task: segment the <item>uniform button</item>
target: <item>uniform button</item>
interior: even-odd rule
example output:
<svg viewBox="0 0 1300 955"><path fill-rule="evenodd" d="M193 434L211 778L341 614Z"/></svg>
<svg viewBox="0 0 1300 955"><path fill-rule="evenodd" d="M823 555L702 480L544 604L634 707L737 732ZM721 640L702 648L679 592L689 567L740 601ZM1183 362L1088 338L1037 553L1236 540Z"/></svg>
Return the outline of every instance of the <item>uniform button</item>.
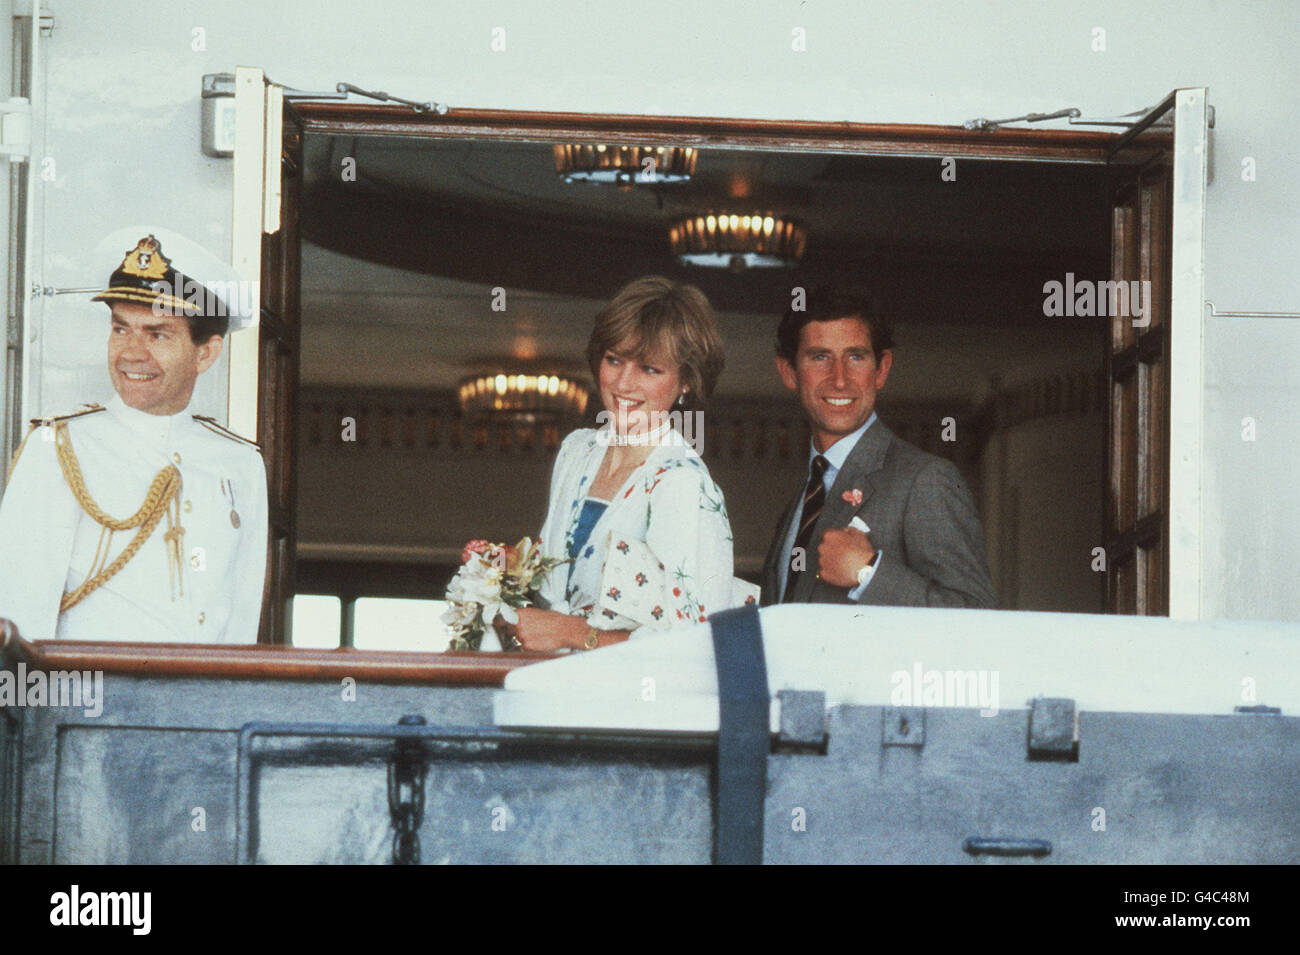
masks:
<svg viewBox="0 0 1300 955"><path fill-rule="evenodd" d="M172 458L175 464L179 465L183 462L179 453L173 453Z"/></svg>
<svg viewBox="0 0 1300 955"><path fill-rule="evenodd" d="M183 506L184 512L189 513L192 511L192 500L185 500Z"/></svg>
<svg viewBox="0 0 1300 955"><path fill-rule="evenodd" d="M204 623L205 619L205 614L201 612L198 616L198 622L200 625Z"/></svg>

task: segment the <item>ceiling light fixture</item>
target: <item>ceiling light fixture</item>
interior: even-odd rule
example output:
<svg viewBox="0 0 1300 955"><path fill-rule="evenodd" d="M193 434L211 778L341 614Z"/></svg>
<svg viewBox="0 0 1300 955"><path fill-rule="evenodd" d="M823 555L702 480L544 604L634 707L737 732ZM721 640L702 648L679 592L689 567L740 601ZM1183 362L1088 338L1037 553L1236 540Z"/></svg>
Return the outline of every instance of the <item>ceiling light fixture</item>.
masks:
<svg viewBox="0 0 1300 955"><path fill-rule="evenodd" d="M558 417L580 417L585 411L589 397L588 387L575 377L562 374L521 373L502 370L497 372L476 374L462 380L457 390L462 410L469 416L501 415L519 418Z"/></svg>
<svg viewBox="0 0 1300 955"><path fill-rule="evenodd" d="M686 182L694 174L698 152L692 147L641 146L621 146L601 144L556 144L554 148L556 171L567 182L611 183L619 185Z"/></svg>
<svg viewBox="0 0 1300 955"><path fill-rule="evenodd" d="M670 227L669 236L673 253L682 264L719 268L725 267L735 271L758 267L792 267L803 256L807 237L806 229L794 220L769 214L753 214L743 215L711 212L679 220Z"/></svg>

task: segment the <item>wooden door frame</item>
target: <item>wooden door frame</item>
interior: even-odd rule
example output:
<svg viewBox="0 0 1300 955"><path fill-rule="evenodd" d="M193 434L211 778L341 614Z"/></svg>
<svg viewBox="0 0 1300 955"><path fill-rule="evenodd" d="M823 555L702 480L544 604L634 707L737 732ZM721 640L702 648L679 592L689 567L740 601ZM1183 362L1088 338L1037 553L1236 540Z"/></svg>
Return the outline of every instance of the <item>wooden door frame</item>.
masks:
<svg viewBox="0 0 1300 955"><path fill-rule="evenodd" d="M745 119L472 109L456 109L444 115L414 112L409 108L373 104L320 101L294 101L306 134L353 135L588 143L652 141L656 145L837 152L876 156L968 158L1103 164L1114 161L1110 152L1120 137L1110 131L1003 128L982 132L947 126L840 123L813 121Z"/></svg>
<svg viewBox="0 0 1300 955"><path fill-rule="evenodd" d="M283 87L268 82L260 69L240 67L235 73L236 135L232 221L232 263L245 279L255 284L256 322L231 334L227 410L228 428L256 440L262 446L267 476L268 549L259 642L285 645L291 638L296 538L296 458L294 448L298 378L299 297L298 230L302 137L295 114L285 104Z"/></svg>
<svg viewBox="0 0 1300 955"><path fill-rule="evenodd" d="M455 109L445 114L417 113L405 106L304 100L292 106L304 134L567 143L638 142L715 149L763 149L896 157L922 157L1106 165L1141 163L1154 147L1174 148L1174 133L1150 128L1139 138L1106 131L1012 128L977 131L951 126L878 124L476 109ZM1201 314L1187 327L1189 307L1176 301L1170 311L1171 324L1182 323L1185 330L1174 338L1173 362L1192 361L1195 372L1174 373L1170 401L1174 423L1170 441L1171 579L1181 583L1169 596L1172 616L1195 619L1199 614L1200 562L1199 558L1201 418ZM1194 270L1198 283L1203 262L1191 260L1191 242L1174 240L1173 277ZM1194 113L1195 104L1182 95L1201 93L1200 113L1204 119L1204 91L1178 91L1178 118ZM1194 241L1199 243L1204 226L1198 221ZM1203 210L1204 171L1199 182ZM1197 283L1196 306L1202 295Z"/></svg>

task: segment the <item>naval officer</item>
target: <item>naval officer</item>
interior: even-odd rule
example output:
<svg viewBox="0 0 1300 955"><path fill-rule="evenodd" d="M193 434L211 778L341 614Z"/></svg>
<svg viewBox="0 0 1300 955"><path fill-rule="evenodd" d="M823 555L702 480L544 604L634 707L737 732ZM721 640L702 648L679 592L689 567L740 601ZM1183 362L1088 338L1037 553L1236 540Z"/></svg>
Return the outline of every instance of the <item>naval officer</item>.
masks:
<svg viewBox="0 0 1300 955"><path fill-rule="evenodd" d="M104 406L93 405L76 414L36 420L15 457L0 508L0 617L12 620L24 637L210 643L255 643L262 606L267 543L267 490L264 463L257 447L189 409L196 379L218 360L231 318L246 319L244 297L212 291L233 283L192 278L217 265L216 260L172 263L153 234L139 239L96 300L109 305L108 368L116 395Z"/></svg>

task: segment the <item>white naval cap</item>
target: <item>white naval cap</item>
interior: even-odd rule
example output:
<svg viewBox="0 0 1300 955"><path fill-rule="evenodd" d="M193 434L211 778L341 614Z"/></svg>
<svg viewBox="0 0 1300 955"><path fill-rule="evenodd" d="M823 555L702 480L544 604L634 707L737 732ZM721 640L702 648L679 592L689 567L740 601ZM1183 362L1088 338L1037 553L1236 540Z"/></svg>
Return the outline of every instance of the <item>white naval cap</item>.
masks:
<svg viewBox="0 0 1300 955"><path fill-rule="evenodd" d="M92 257L95 263L115 263L115 268L106 288L94 297L94 301L147 303L169 315L228 317L230 331L255 325L259 304L259 292L256 283L243 278L234 268L188 237L167 228L147 225L126 227L115 230L98 243Z"/></svg>

